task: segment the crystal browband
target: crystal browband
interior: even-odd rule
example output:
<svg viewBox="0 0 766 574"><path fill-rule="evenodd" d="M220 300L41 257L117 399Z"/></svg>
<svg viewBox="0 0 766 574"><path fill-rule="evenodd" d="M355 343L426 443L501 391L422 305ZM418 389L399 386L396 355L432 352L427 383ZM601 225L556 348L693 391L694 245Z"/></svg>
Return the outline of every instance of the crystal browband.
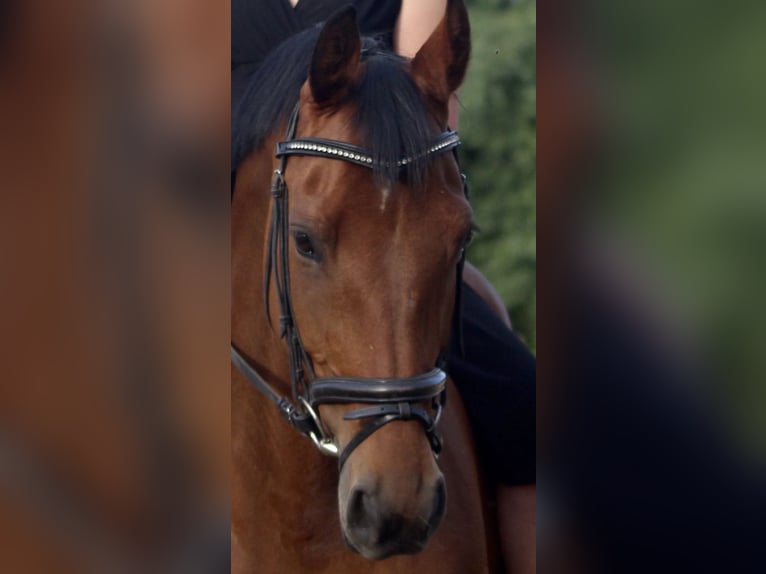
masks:
<svg viewBox="0 0 766 574"><path fill-rule="evenodd" d="M280 157L291 155L306 155L342 159L365 167L372 168L375 163L373 157L367 149L346 143L318 138L304 138L278 142L275 156ZM416 160L433 154L446 152L460 145L461 141L456 132L448 131L439 136L433 144L420 154L399 159L396 164L399 168L410 164Z"/></svg>

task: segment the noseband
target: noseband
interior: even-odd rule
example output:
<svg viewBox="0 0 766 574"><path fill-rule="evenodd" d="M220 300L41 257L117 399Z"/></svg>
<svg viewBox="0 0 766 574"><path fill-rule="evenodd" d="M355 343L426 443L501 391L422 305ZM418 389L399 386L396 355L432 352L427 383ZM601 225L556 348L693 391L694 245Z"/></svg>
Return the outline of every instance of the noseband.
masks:
<svg viewBox="0 0 766 574"><path fill-rule="evenodd" d="M289 356L293 401L275 391L238 350L231 344L231 361L258 390L275 403L286 420L300 432L311 439L323 454L339 457L339 469L343 466L350 455L365 439L384 426L395 421L415 420L421 423L434 453L438 455L442 447L441 439L436 428L445 404L447 375L444 370L444 352L431 371L410 377L398 378L369 378L315 377L311 360L302 343L293 314L290 287L288 236L288 191L284 176L288 157L292 155L315 156L342 160L372 169L374 165L373 155L366 149L343 142L317 138L295 138L299 109L297 105L288 122L285 140L277 143L275 156L281 160L272 180L272 214L269 233L264 290L265 305L269 319L269 286L273 274L280 305L280 336L286 340ZM323 404L346 404L359 403L370 405L344 414L344 420L370 420L340 452L335 440L326 432L318 414L318 407ZM420 156L400 158L396 165L404 168L416 159L455 150L460 143L460 137L454 131L444 131ZM459 332L463 256L457 267L457 287L454 319L457 323ZM434 415L418 404L430 400Z"/></svg>

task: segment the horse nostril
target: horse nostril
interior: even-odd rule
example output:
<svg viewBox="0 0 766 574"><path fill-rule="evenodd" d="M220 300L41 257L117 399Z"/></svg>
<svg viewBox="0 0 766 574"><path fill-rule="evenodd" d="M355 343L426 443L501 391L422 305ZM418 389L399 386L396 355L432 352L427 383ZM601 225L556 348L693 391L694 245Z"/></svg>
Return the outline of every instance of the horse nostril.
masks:
<svg viewBox="0 0 766 574"><path fill-rule="evenodd" d="M349 498L347 513L347 522L349 527L357 529L366 527L372 525L376 512L376 506L373 498L364 488L356 487L352 492Z"/></svg>

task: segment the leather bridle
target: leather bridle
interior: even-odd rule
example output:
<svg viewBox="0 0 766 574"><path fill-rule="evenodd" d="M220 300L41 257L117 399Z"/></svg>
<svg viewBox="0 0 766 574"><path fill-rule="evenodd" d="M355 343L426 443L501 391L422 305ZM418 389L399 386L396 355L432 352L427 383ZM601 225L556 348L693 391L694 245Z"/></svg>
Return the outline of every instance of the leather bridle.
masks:
<svg viewBox="0 0 766 574"><path fill-rule="evenodd" d="M299 107L297 105L288 122L285 140L277 143L275 155L280 161L272 180L272 214L269 232L264 289L264 301L270 322L269 301L270 280L273 274L280 307L280 336L287 341L293 401L274 390L232 343L231 358L234 364L254 386L277 406L285 419L300 432L311 439L323 454L339 457L339 469L343 466L350 455L365 439L384 426L395 421L417 420L423 427L433 452L438 455L443 445L437 427L445 403L447 374L444 370L445 356L443 352L431 371L414 376L398 378L315 377L311 360L302 343L293 313L290 289L289 254L288 191L284 176L288 158L292 155L315 156L346 161L372 169L375 165L372 154L366 149L343 142L317 138L295 138ZM318 405L359 403L370 405L344 414L344 420L371 420L352 439L340 453L334 440L326 431L318 414ZM432 144L417 157L400 158L395 165L403 168L417 159L450 151L454 153L461 142L457 133L447 130L436 138ZM454 318L460 338L461 287L464 252L457 266L457 286ZM429 400L434 411L433 415L417 403ZM466 195L465 177L461 174ZM462 340L458 344L462 350Z"/></svg>

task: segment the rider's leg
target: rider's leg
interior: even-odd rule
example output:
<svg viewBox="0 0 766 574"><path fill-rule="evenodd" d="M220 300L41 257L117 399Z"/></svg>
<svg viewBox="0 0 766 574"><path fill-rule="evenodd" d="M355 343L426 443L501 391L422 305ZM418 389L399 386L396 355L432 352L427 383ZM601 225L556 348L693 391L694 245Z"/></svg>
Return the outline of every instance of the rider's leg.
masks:
<svg viewBox="0 0 766 574"><path fill-rule="evenodd" d="M497 484L497 506L501 548L507 571L515 574L535 571L535 442L536 370L535 359L496 311L494 301L485 302L488 283L476 291L468 285L477 285L473 269L466 278L470 283L464 286L463 316L464 354L453 352L450 357L450 373L463 399L471 422L481 461L490 479Z"/></svg>

